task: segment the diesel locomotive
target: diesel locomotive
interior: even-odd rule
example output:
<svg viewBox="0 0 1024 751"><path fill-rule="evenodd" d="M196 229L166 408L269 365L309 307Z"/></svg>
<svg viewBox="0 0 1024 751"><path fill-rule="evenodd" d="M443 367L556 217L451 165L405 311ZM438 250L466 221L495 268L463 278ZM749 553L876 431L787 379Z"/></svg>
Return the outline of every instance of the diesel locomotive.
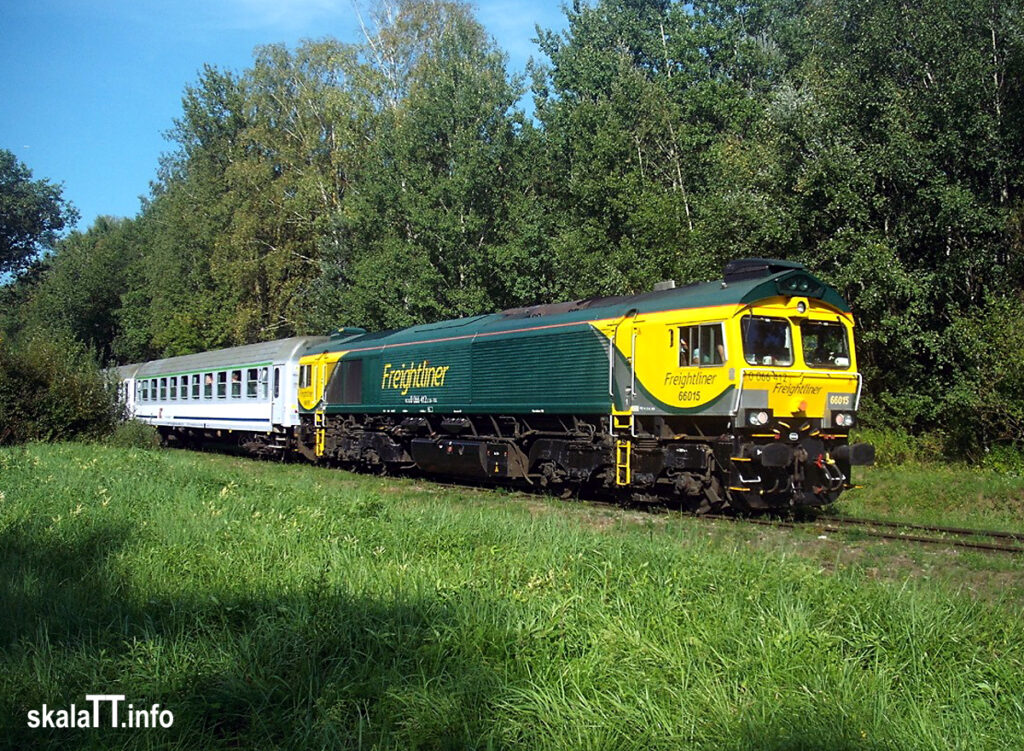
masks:
<svg viewBox="0 0 1024 751"><path fill-rule="evenodd" d="M830 504L851 484L851 467L874 462L873 446L849 442L862 390L853 343L853 315L840 295L798 263L751 258L728 264L720 281L657 289L649 293L533 306L380 333L347 327L328 337L287 340L258 362L243 362L245 347L186 357L217 360L216 370L182 373L183 357L121 368L134 414L160 427L167 436L192 442L227 436L260 453L298 453L312 461L389 470L412 469L488 482L519 483L570 493L579 488L597 488L626 498L666 500L697 511L772 509ZM233 404L264 420L255 430L238 415L236 425L214 419L216 407ZM188 397L175 400L159 386L165 371L168 378L187 378ZM181 422L183 404L192 413L208 412L210 418Z"/></svg>

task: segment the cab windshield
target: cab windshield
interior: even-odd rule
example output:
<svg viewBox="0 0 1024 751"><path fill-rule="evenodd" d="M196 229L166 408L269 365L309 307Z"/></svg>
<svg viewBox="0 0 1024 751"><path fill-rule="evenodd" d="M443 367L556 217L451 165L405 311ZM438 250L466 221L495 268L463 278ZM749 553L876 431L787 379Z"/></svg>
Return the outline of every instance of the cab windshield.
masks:
<svg viewBox="0 0 1024 751"><path fill-rule="evenodd" d="M747 363L753 365L788 366L793 364L793 354L791 330L787 320L763 317L748 316L743 318L741 324L744 355Z"/></svg>
<svg viewBox="0 0 1024 751"><path fill-rule="evenodd" d="M809 368L847 369L850 365L850 354L846 329L841 323L817 321L803 321L800 325L804 361Z"/></svg>

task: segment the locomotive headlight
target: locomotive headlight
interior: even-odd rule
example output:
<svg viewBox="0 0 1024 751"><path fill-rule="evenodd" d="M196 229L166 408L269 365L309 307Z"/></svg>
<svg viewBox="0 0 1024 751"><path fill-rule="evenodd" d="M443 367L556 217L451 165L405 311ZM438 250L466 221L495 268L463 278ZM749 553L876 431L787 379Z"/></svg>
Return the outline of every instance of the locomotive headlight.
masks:
<svg viewBox="0 0 1024 751"><path fill-rule="evenodd" d="M766 424L769 418L767 412L762 410L757 412L751 412L748 418L749 424L753 426L762 426Z"/></svg>
<svg viewBox="0 0 1024 751"><path fill-rule="evenodd" d="M853 415L844 413L840 413L835 416L834 421L837 426L844 427L851 427L854 423Z"/></svg>

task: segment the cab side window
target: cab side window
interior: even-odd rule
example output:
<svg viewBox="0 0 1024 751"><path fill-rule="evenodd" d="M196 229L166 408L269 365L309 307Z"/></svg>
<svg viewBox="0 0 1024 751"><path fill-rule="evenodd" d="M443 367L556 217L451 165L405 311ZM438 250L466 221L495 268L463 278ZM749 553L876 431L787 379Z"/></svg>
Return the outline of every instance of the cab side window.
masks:
<svg viewBox="0 0 1024 751"><path fill-rule="evenodd" d="M679 367L720 366L727 360L723 327L720 323L687 326L681 327L679 331Z"/></svg>

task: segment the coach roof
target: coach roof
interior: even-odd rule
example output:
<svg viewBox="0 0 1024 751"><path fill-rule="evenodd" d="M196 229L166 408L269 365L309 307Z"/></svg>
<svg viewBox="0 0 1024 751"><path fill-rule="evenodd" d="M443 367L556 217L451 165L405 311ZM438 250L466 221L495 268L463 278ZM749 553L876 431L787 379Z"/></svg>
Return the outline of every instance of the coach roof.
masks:
<svg viewBox="0 0 1024 751"><path fill-rule="evenodd" d="M288 360L298 355L307 347L327 340L327 337L294 337L285 339L168 358L143 363L127 365L117 368L118 375L122 378L143 378L174 374L221 370L281 362Z"/></svg>

